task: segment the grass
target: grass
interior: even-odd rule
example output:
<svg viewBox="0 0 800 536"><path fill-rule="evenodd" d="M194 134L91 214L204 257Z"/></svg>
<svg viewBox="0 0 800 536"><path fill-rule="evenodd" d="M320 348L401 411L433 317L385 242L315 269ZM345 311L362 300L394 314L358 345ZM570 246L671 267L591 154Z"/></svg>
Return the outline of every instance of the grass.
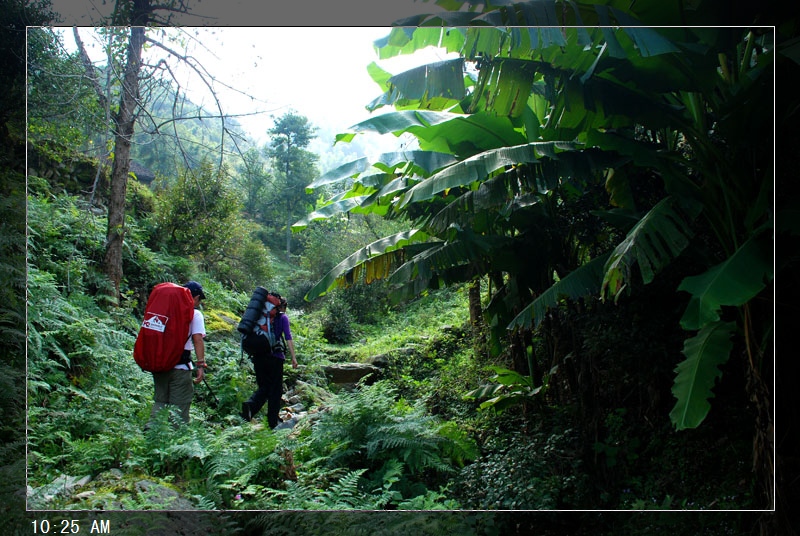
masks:
<svg viewBox="0 0 800 536"><path fill-rule="evenodd" d="M393 349L397 349L419 344L431 339L441 336L443 329L449 326L458 327L468 321L468 304L465 291L458 289L445 289L440 291L432 292L413 301L390 310L375 324L358 324L356 330L358 334L357 341L347 347L357 361L363 361L372 356L382 354Z"/></svg>

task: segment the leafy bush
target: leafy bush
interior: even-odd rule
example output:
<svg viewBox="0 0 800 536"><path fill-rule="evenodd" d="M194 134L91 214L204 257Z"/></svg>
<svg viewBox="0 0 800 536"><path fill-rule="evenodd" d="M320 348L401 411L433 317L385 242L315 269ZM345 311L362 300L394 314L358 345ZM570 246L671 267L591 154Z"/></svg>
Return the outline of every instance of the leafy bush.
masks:
<svg viewBox="0 0 800 536"><path fill-rule="evenodd" d="M28 203L29 239L30 263L42 270L51 272L55 277L57 284L68 292L77 291L94 291L98 288L93 284L96 265L101 266L104 253L102 245L105 240L106 219L93 216L84 209L79 208L80 201L74 196L60 194L52 198L30 197Z"/></svg>
<svg viewBox="0 0 800 536"><path fill-rule="evenodd" d="M345 344L351 342L355 336L354 318L351 310L342 297L341 292L333 292L328 298L322 316L322 335L329 343L336 344Z"/></svg>
<svg viewBox="0 0 800 536"><path fill-rule="evenodd" d="M519 418L510 419L492 416L495 428L482 449L483 453L476 461L463 469L453 484L456 497L466 508L491 510L500 509L526 510L575 509L583 507L583 493L587 486L586 475L582 472L580 454L576 449L577 435L575 431L563 425L552 426L559 421L548 419L549 425L544 423L532 432L526 433Z"/></svg>
<svg viewBox="0 0 800 536"><path fill-rule="evenodd" d="M458 467L477 456L477 450L473 441L453 424L426 414L422 405L409 406L404 400L396 400L395 390L386 382L380 381L350 393L341 393L320 416L313 429L297 447L296 456L307 465L312 462L329 471L339 469L364 469L362 476L370 482L368 489L394 489L398 494L393 501L410 499L427 493L426 483L435 481L435 475L453 474Z"/></svg>
<svg viewBox="0 0 800 536"><path fill-rule="evenodd" d="M341 300L352 316L355 321L359 323L372 323L378 320L386 310L388 306L388 300L389 288L385 281L378 280L368 284L362 281L339 291Z"/></svg>
<svg viewBox="0 0 800 536"><path fill-rule="evenodd" d="M128 214L137 219L144 219L155 211L156 203L155 193L146 185L136 180L129 180L127 184L126 199L126 206Z"/></svg>

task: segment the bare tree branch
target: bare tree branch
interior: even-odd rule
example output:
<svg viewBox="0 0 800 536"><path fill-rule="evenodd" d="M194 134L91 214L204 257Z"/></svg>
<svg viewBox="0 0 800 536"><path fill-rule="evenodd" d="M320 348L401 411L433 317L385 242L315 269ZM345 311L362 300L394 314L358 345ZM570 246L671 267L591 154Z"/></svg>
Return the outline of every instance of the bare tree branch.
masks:
<svg viewBox="0 0 800 536"><path fill-rule="evenodd" d="M73 27L73 34L79 53L80 58L86 72L86 76L96 93L101 107L106 108L108 107L108 101L99 83L97 74L93 64L86 50L83 42L81 38L77 27Z"/></svg>

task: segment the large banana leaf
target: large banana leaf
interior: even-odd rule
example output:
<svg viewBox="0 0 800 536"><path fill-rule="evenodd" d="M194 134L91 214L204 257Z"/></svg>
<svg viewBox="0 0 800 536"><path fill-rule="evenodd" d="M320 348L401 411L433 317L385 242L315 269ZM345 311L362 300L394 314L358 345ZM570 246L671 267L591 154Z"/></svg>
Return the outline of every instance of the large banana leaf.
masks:
<svg viewBox="0 0 800 536"><path fill-rule="evenodd" d="M494 247L500 247L505 241L499 237L489 237L478 235L468 229L461 231L453 231L453 239L442 242L438 242L432 247L421 252L406 260L391 276L391 281L400 282L416 279L426 282L437 276L439 272L456 266L467 265L480 266L480 256L488 254Z"/></svg>
<svg viewBox="0 0 800 536"><path fill-rule="evenodd" d="M525 109L532 90L533 83L538 70L542 68L542 63L528 60L506 58L497 60L484 60L481 65L481 71L477 87L471 98L471 103L468 110L471 114L477 111L484 111L502 116L518 117L522 115Z"/></svg>
<svg viewBox="0 0 800 536"><path fill-rule="evenodd" d="M605 264L610 254L606 253L588 262L570 273L541 294L512 320L507 329L512 330L516 328L530 329L532 325L538 327L545 315L548 308L557 306L559 300L563 297L574 299L598 294L602 285Z"/></svg>
<svg viewBox="0 0 800 536"><path fill-rule="evenodd" d="M391 77L386 82L388 87L385 93L368 105L367 110L372 111L386 105L392 105L397 109L412 106L417 109L443 110L454 106L466 96L463 57L420 66Z"/></svg>
<svg viewBox="0 0 800 536"><path fill-rule="evenodd" d="M576 144L565 142L535 142L516 146L506 147L485 151L446 168L414 186L403 196L399 203L400 209L408 204L433 198L436 194L452 188L466 186L472 183L487 180L494 173L506 167L520 164L537 162L542 155L552 158L557 158L557 150L569 150L578 148Z"/></svg>
<svg viewBox="0 0 800 536"><path fill-rule="evenodd" d="M338 183L350 178L358 177L366 171L375 168L383 172L390 172L407 163L411 162L423 171L423 177L454 162L456 158L451 154L438 152L413 150L384 153L372 162L367 156L343 164L325 173L312 183L308 185L306 189L314 189L326 185Z"/></svg>
<svg viewBox="0 0 800 536"><path fill-rule="evenodd" d="M515 186L516 176L510 178L508 172L493 177L483 182L477 190L468 190L431 217L426 226L435 233L445 233L450 226L455 225L462 227L471 227L478 232L489 232L487 227L477 228L474 221L484 210L492 210L496 212L509 203L510 189ZM534 198L531 203L537 202Z"/></svg>
<svg viewBox="0 0 800 536"><path fill-rule="evenodd" d="M337 135L337 141L350 141L355 133L372 132L383 135L389 133L399 135L414 127L426 127L450 121L464 115L450 112L432 111L405 110L397 112L391 112L375 116L350 127L350 133Z"/></svg>
<svg viewBox="0 0 800 536"><path fill-rule="evenodd" d="M449 14L442 14L442 20L448 20L444 25L440 24L436 27L418 27L422 24L411 23L411 24L400 23L392 29L387 37L376 40L374 44L379 59L386 59L405 54L410 54L416 51L421 50L429 46L441 46L449 52L456 52L462 49L464 41L464 34L456 28L464 25L476 15L472 13L463 15L456 13ZM410 18L407 22L412 22Z"/></svg>
<svg viewBox="0 0 800 536"><path fill-rule="evenodd" d="M559 6L554 0L532 0L523 2L493 2L494 9L484 11L460 11L417 15L397 22L402 28L394 28L388 37L374 43L382 59L413 52L429 46L444 46L449 51L457 51L472 59L482 56L520 57L532 50L567 48L573 41L582 49L592 42L588 28L598 28L604 37L596 45L603 45L614 57L625 58L626 48L618 34L624 33L636 48L628 47L645 57L677 51L675 47L656 30L619 9L603 5L587 5L571 2ZM656 10L651 8L653 21L663 25L665 20L682 21L683 14L666 2ZM452 28L463 27L458 33ZM416 26L416 31L408 31Z"/></svg>
<svg viewBox="0 0 800 536"><path fill-rule="evenodd" d="M709 323L718 321L720 317L720 307L725 306L738 306L748 302L764 289L768 281L772 279L771 256L759 237L753 237L747 241L730 257L703 274L685 278L677 289L688 292L693 295L681 320L681 326L687 330L696 330Z"/></svg>
<svg viewBox="0 0 800 536"><path fill-rule="evenodd" d="M667 265L684 250L693 234L689 226L692 220L699 214L700 206L694 201L672 197L666 197L652 208L631 230L626 237L613 251L607 262L606 272L602 285L602 296L618 298L622 290L626 288L630 280L633 266L637 262L644 283L650 283L658 272Z"/></svg>
<svg viewBox="0 0 800 536"><path fill-rule="evenodd" d="M663 54L678 52L678 48L654 29L641 26L638 20L626 13L618 9L609 8L619 22L622 26L622 31L632 39L640 53L644 57L648 57ZM602 9L599 5L597 9Z"/></svg>
<svg viewBox="0 0 800 536"><path fill-rule="evenodd" d="M341 199L327 204L308 214L303 218L292 225L292 231L296 232L304 229L312 222L327 219L336 214L347 212L360 205L370 196L359 196Z"/></svg>
<svg viewBox="0 0 800 536"><path fill-rule="evenodd" d="M425 241L429 238L427 233L414 229L380 239L360 249L338 264L315 285L308 292L305 297L305 301L311 301L325 294L333 288L344 283L341 278L356 267L373 257L397 250L406 245Z"/></svg>
<svg viewBox="0 0 800 536"><path fill-rule="evenodd" d="M525 143L527 139L508 117L499 117L492 114L480 113L467 115L448 112L432 111L403 110L375 116L349 128L351 132L337 135L337 141L351 141L356 134L364 132L374 132L382 135L391 133L397 136L408 132L418 138L420 147L425 150L453 154L463 159L484 150L500 147L519 145Z"/></svg>
<svg viewBox="0 0 800 536"><path fill-rule="evenodd" d="M697 427L706 417L710 409L709 399L714 396L712 389L721 372L718 367L728 360L732 345L730 338L735 328L735 322L714 322L706 325L696 336L686 340L683 353L687 358L676 367L676 376L672 390L677 402L670 414L670 419L678 430Z"/></svg>

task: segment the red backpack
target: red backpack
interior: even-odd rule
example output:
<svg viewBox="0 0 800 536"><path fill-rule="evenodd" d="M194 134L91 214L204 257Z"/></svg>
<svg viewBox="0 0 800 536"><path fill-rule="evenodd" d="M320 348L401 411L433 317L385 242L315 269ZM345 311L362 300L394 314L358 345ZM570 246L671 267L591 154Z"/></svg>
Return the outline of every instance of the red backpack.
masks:
<svg viewBox="0 0 800 536"><path fill-rule="evenodd" d="M146 304L144 318L135 342L133 354L136 362L145 372L160 372L170 370L179 362L189 335L190 325L194 315L194 300L189 289L174 283L167 282L156 285L153 289Z"/></svg>

